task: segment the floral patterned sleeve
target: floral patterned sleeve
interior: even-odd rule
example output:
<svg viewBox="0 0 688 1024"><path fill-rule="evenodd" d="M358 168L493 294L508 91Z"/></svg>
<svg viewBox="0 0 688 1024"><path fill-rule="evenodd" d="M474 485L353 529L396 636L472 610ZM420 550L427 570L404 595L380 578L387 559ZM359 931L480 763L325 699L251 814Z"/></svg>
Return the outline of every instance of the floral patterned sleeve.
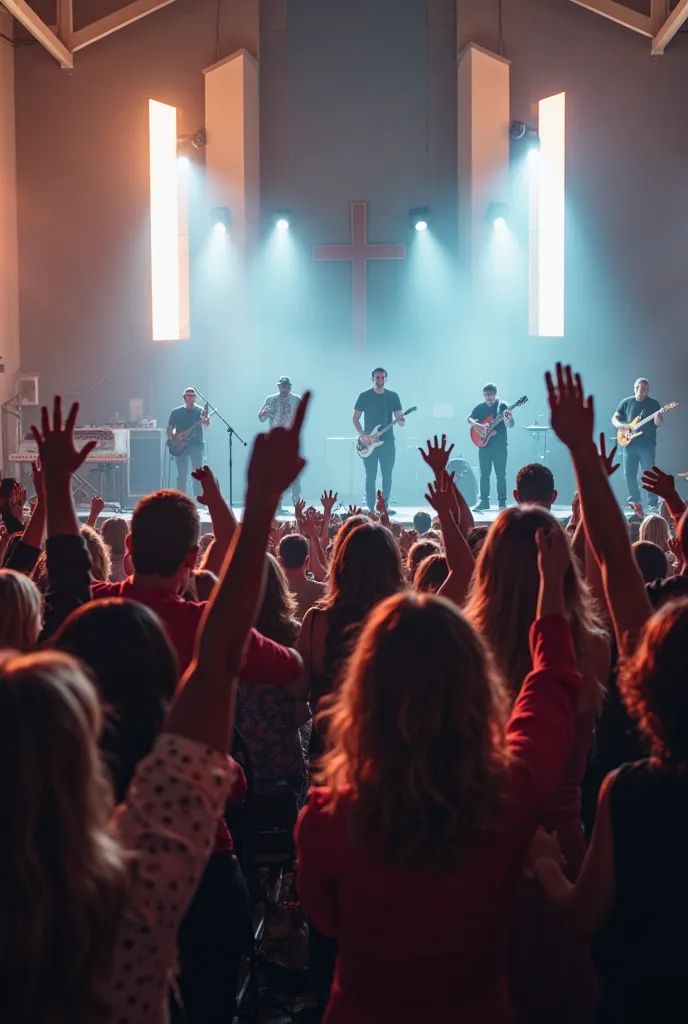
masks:
<svg viewBox="0 0 688 1024"><path fill-rule="evenodd" d="M112 974L103 989L103 998L110 1009L110 1024L160 1024L166 1020L169 979L176 957L178 929L214 845L218 819L240 774L239 766L228 757L188 738L162 733L150 755L139 764L124 803L117 808L111 823L112 831L133 855L131 892L115 950Z"/></svg>

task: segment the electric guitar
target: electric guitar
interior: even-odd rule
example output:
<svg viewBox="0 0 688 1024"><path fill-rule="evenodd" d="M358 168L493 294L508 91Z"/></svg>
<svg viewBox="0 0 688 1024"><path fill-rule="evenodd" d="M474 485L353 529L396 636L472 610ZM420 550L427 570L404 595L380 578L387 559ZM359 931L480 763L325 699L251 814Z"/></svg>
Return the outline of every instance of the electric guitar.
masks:
<svg viewBox="0 0 688 1024"><path fill-rule="evenodd" d="M640 428L654 419L657 415L665 413L674 409L678 406L679 402L671 402L641 420L638 416L629 424L624 425L618 428L617 433L617 442L619 446L624 447L628 446L634 438L640 436L643 432Z"/></svg>
<svg viewBox="0 0 688 1024"><path fill-rule="evenodd" d="M199 427L202 434L202 424L200 419L190 427L184 431L178 431L168 438L166 444L171 454L176 457L183 455L189 444L198 433ZM203 409L202 417L208 417L208 404L206 403Z"/></svg>
<svg viewBox="0 0 688 1024"><path fill-rule="evenodd" d="M488 416L481 422L480 426L472 426L470 432L471 439L476 446L480 448L486 447L495 433L495 427L504 420L505 414L522 405L528 402L528 397L524 395L494 418Z"/></svg>
<svg viewBox="0 0 688 1024"><path fill-rule="evenodd" d="M398 423L398 419L384 427L378 426L369 434L371 441L368 445L361 436L357 439L356 446L357 454L364 459L369 457L375 449L383 444L380 437ZM411 407L402 414L405 417L416 411L418 407Z"/></svg>

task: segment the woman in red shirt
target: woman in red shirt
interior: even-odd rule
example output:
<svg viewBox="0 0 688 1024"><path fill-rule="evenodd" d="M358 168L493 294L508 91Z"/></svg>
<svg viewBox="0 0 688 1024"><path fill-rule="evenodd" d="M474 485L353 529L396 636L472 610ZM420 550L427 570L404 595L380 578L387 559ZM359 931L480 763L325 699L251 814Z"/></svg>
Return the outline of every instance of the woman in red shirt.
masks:
<svg viewBox="0 0 688 1024"><path fill-rule="evenodd" d="M461 1020L463 1024L499 1024L513 1020L501 969L507 940L510 911L528 845L542 810L554 796L572 742L574 716L580 682L563 596L563 580L570 566L570 551L561 533L537 533L541 581L537 617L531 631L533 669L523 685L507 723L507 688L482 640L452 604L434 597L400 593L382 602L369 616L329 714L328 747L315 788L297 824L298 882L303 909L321 932L338 939L337 968L325 1020L330 1024Z"/></svg>

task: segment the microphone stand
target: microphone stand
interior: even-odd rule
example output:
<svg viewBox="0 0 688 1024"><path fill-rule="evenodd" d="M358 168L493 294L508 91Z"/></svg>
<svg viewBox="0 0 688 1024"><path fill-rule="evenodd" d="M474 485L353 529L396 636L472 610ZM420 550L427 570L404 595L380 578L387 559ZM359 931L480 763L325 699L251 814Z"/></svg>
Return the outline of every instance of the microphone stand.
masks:
<svg viewBox="0 0 688 1024"><path fill-rule="evenodd" d="M212 412L226 427L229 441L229 507L233 508L233 439L235 435L238 442L246 448L247 444L228 422L199 390L195 389L198 396L208 407Z"/></svg>

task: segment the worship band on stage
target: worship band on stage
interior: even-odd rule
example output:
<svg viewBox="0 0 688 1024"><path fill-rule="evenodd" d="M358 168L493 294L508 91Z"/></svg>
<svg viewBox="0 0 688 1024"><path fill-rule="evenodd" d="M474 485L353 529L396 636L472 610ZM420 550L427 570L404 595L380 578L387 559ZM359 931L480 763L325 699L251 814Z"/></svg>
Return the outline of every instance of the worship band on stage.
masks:
<svg viewBox="0 0 688 1024"><path fill-rule="evenodd" d="M386 387L387 371L377 366L371 374L372 386L356 398L352 420L358 435L356 446L358 454L364 462L365 498L368 510L376 509L378 468L385 504L389 507L395 458L395 428L405 426L407 415L417 410L415 406L404 411L398 394ZM472 440L478 449L479 475L479 500L473 511L482 512L490 510L491 477L494 470L498 510L507 507L507 484L508 432L516 426L512 410L529 401L525 395L510 405L499 398L496 383L486 383L483 389L483 401L474 407L467 419ZM665 413L675 408L676 401L661 407L657 400L649 396L649 381L641 377L634 382L633 394L620 402L611 420L616 430L616 441L623 454L623 467L628 493L627 502L641 505L638 476L656 464L656 429L662 425ZM186 493L190 463L195 470L203 463L203 430L211 425L207 404L202 407L196 403L197 391L190 386L183 393L184 404L171 412L167 428L168 447L177 464L177 488ZM290 426L302 397L293 393L290 376L281 376L277 382L277 392L267 396L258 414L259 421L270 428ZM296 506L301 494L300 477L291 486L292 503ZM648 503L651 511L657 508L657 496L650 493ZM548 428L532 423L525 428L534 432Z"/></svg>

